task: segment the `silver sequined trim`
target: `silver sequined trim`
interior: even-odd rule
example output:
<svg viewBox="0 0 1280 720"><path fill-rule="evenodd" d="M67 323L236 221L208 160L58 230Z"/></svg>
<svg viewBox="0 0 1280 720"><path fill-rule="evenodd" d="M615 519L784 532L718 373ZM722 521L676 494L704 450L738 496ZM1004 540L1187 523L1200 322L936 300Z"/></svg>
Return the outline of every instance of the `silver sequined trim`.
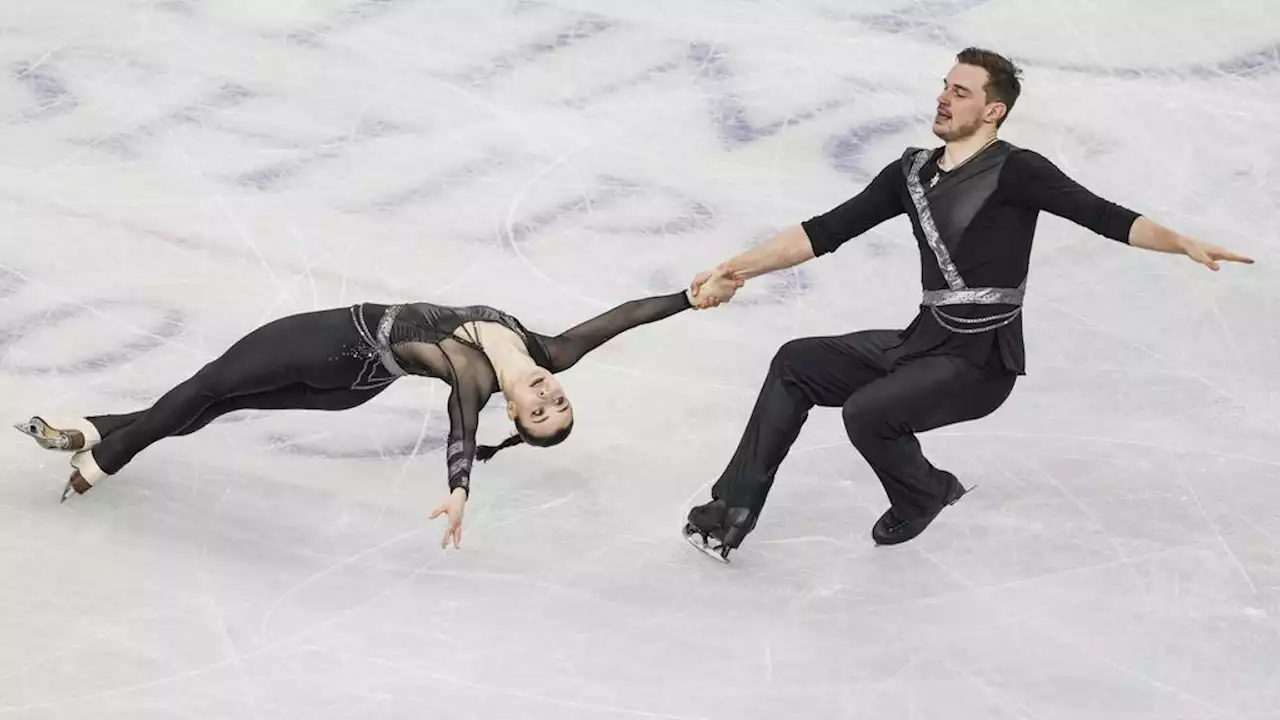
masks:
<svg viewBox="0 0 1280 720"><path fill-rule="evenodd" d="M1017 288L968 288L960 290L927 290L923 292L922 304L929 306L939 306L968 304L987 305L1022 305L1025 295L1025 282Z"/></svg>
<svg viewBox="0 0 1280 720"><path fill-rule="evenodd" d="M385 312L378 326L376 348L382 363L388 372L397 377L409 374L397 363L390 345L390 332L395 319L404 306L400 303L389 307Z"/></svg>
<svg viewBox="0 0 1280 720"><path fill-rule="evenodd" d="M473 459L466 456L464 443L460 441L449 442L446 452L446 458L453 458L448 464L448 474L451 479L462 475L460 486L465 487L468 483L466 476L473 467Z"/></svg>
<svg viewBox="0 0 1280 720"><path fill-rule="evenodd" d="M907 178L908 191L916 208L919 221L926 240L936 257L940 269L951 290L964 290L965 285L934 223L924 189L919 178L919 173L931 154L930 150L921 150L917 153Z"/></svg>
<svg viewBox="0 0 1280 720"><path fill-rule="evenodd" d="M350 310L354 324L363 341L365 342L370 350L376 351L377 347L376 341L365 323L363 315L363 304L351 306Z"/></svg>
<svg viewBox="0 0 1280 720"><path fill-rule="evenodd" d="M451 478L469 473L472 467L472 460L464 457L456 460L449 464L448 471L448 476Z"/></svg>

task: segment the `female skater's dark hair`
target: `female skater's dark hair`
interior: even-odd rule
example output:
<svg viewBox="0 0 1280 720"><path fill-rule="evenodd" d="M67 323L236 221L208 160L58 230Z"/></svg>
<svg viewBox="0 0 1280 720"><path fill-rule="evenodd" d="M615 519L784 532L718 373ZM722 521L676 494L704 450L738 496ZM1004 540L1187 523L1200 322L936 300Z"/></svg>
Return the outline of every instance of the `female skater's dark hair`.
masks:
<svg viewBox="0 0 1280 720"><path fill-rule="evenodd" d="M512 435L496 446L481 445L477 447L476 458L482 462L486 462L503 449L523 443L539 447L551 447L564 441L569 435L573 428L572 420L564 427L550 435L541 436L530 433L517 419L516 422L517 433Z"/></svg>
<svg viewBox="0 0 1280 720"><path fill-rule="evenodd" d="M1009 59L992 51L975 47L963 49L957 56L957 61L962 64L980 67L987 71L990 79L984 87L988 102L1000 102L1006 104L1007 112L996 123L998 128L1007 119L1021 93L1020 75L1022 71Z"/></svg>

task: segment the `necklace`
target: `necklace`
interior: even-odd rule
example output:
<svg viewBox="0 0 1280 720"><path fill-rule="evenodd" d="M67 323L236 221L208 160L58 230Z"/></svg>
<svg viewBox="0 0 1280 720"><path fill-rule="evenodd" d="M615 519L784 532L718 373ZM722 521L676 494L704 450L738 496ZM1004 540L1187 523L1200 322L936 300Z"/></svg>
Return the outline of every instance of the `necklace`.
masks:
<svg viewBox="0 0 1280 720"><path fill-rule="evenodd" d="M980 154L985 150L997 142L998 138L994 137L963 161L945 172L954 172L955 170L969 162ZM938 166L941 171L941 159ZM945 149L943 157L945 160Z"/></svg>
<svg viewBox="0 0 1280 720"><path fill-rule="evenodd" d="M942 158L939 159L937 171L929 181L930 189L936 186L944 174L953 172L963 166L983 152L985 150L997 142L998 138L993 137L985 144L966 159L949 170L943 170L942 165Z"/></svg>

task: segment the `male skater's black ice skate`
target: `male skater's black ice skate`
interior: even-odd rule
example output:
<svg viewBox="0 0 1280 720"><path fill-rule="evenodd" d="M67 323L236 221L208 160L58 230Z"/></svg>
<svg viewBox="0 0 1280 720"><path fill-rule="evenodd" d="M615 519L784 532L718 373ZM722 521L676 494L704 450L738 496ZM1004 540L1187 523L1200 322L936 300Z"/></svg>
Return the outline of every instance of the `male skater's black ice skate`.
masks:
<svg viewBox="0 0 1280 720"><path fill-rule="evenodd" d="M958 502L972 487L966 489L954 475L946 471L942 471L948 484L947 492L940 507L932 513L916 518L902 519L890 508L877 520L872 529L872 538L877 545L894 545L904 543L920 535L944 509Z"/></svg>
<svg viewBox="0 0 1280 720"><path fill-rule="evenodd" d="M729 562L729 553L740 545L742 541L755 525L754 519L748 509L739 507L729 508L723 500L714 500L703 505L691 508L683 533L687 542L697 549L711 557L725 563Z"/></svg>

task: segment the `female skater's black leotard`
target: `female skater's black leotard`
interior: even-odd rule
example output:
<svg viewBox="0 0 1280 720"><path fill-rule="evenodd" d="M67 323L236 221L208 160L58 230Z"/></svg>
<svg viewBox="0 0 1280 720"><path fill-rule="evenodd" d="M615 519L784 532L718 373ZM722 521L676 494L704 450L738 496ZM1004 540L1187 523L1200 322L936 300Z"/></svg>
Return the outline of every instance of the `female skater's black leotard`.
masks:
<svg viewBox="0 0 1280 720"><path fill-rule="evenodd" d="M405 374L441 378L452 386L448 406L450 429L446 454L450 489L469 489L479 412L499 387L495 370L484 353L481 338L453 335L460 326L473 321L499 323L519 336L535 363L553 373L568 369L588 353L623 331L672 316L692 306L684 292L628 302L553 337L530 332L515 317L486 306L449 307L425 302L391 306L367 304L288 316L254 330L186 381L169 391L147 410L128 414L89 417L103 439L91 452L104 473L115 474L139 452L162 438L193 433L225 413L243 409L299 409L344 410L364 404Z"/></svg>

